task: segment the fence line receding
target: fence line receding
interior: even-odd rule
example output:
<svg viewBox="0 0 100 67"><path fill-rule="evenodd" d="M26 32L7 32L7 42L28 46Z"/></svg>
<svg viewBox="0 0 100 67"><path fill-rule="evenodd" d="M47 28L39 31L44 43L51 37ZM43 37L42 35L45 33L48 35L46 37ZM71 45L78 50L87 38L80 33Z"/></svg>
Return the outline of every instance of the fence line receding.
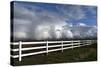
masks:
<svg viewBox="0 0 100 67"><path fill-rule="evenodd" d="M23 41L15 42L11 42L11 45L16 46L16 45L20 48L11 49L11 51L16 52L18 51L18 54L16 55L11 55L12 58L19 58L19 61L23 60L22 59L22 57L27 56L34 55L38 54L47 53L47 56L49 52L57 51L61 50L62 53L64 51L62 50L73 48L71 49L78 47L89 45L93 44L95 41L96 40L72 40L70 41L47 41L33 42L21 42ZM36 49L46 49L44 50L43 50L36 52L27 53L23 54L22 51L35 50ZM46 44L42 46L28 47L23 47L25 48L21 47L24 45L28 45L29 44L33 45L36 44L34 45L38 44L42 44L40 45L44 44ZM48 49L50 48L55 48L53 49ZM50 45L50 44L54 44L55 45ZM59 48L56 48L57 47Z"/></svg>

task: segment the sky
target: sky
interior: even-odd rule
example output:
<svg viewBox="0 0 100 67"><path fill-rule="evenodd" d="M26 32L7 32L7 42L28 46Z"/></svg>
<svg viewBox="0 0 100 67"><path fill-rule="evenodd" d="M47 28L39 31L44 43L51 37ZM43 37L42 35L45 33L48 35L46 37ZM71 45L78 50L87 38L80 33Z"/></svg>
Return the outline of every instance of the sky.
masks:
<svg viewBox="0 0 100 67"><path fill-rule="evenodd" d="M77 38L96 37L97 31L97 7L95 6L88 6L67 4L56 4L44 3L28 2L14 1L13 4L14 9L13 10L13 18L10 20L13 20L13 28L14 28L12 32L13 32L12 37L13 35L14 40L29 39L37 40L54 39L59 39L63 38L65 39L72 38L70 39Z"/></svg>

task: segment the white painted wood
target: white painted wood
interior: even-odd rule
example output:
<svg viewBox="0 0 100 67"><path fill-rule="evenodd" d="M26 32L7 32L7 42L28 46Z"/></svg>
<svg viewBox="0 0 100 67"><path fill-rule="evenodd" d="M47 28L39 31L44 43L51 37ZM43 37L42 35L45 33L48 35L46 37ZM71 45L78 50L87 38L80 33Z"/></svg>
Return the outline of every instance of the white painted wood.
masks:
<svg viewBox="0 0 100 67"><path fill-rule="evenodd" d="M61 43L61 49L63 53L63 40Z"/></svg>
<svg viewBox="0 0 100 67"><path fill-rule="evenodd" d="M21 57L33 55L39 54L46 53L47 51L39 51L41 52L36 52L32 53L22 54ZM68 49L78 47L85 46L87 45L83 45L79 46L68 47L62 48L64 49ZM59 49L48 50L49 53L50 52L62 50L58 48ZM16 58L20 57L18 56L20 55L13 55L15 56L11 55L11 57Z"/></svg>
<svg viewBox="0 0 100 67"><path fill-rule="evenodd" d="M14 45L19 45L19 42L12 42L9 44Z"/></svg>
<svg viewBox="0 0 100 67"><path fill-rule="evenodd" d="M72 50L73 48L73 44L74 46L73 41L73 39L71 45L72 43Z"/></svg>
<svg viewBox="0 0 100 67"><path fill-rule="evenodd" d="M82 45L79 44L83 44L79 41L81 40L77 40L75 41L50 41L36 42L21 42L21 40L18 44L17 42L13 43L10 44L18 45L19 44L19 48L17 49L11 49L11 51L19 51L19 55L11 55L11 57L15 58L19 58L19 61L23 60L22 59L22 57L27 56L39 54L45 53L49 54L47 53L50 52L62 50L62 53L64 49L68 49L73 48L71 49L78 47L86 46L86 44ZM30 44L38 44L42 43L43 45L43 43L47 45L46 46L33 47L23 48L22 49L22 45L27 44L29 43ZM46 50L45 51L41 51L32 53L22 54L22 51L27 50L39 49L43 49L41 48L46 48ZM80 41L84 41L89 43L89 45L92 43L91 40L82 40ZM48 48L57 47L58 47L61 46L61 48L54 49L48 50ZM50 43L62 43L58 45L48 45ZM70 43L68 44L63 44L65 43ZM68 47L63 47L65 46L70 46ZM77 46L76 47L76 45L77 45Z"/></svg>
<svg viewBox="0 0 100 67"><path fill-rule="evenodd" d="M77 45L80 46L81 43L79 42L81 41L77 42L80 43L80 44Z"/></svg>
<svg viewBox="0 0 100 67"><path fill-rule="evenodd" d="M23 45L27 44L25 45L30 44L46 44L46 41L41 41L39 42L22 42ZM48 43L61 43L62 41L48 41ZM11 42L11 45L19 45L19 42L13 42L15 43ZM63 41L65 43L72 42L70 41ZM79 42L79 40L75 40L77 41L72 41L75 42Z"/></svg>
<svg viewBox="0 0 100 67"><path fill-rule="evenodd" d="M21 57L22 51L21 50L22 46L22 42L20 40L19 45L19 61L21 61Z"/></svg>
<svg viewBox="0 0 100 67"><path fill-rule="evenodd" d="M35 55L39 54L46 53L46 51L41 51L32 53L23 54L22 57L27 56Z"/></svg>
<svg viewBox="0 0 100 67"><path fill-rule="evenodd" d="M46 46L39 46L37 47L31 47L25 48L21 48L22 51L27 50L39 49L46 48ZM60 45L49 45L48 48L57 47L63 46L62 45L58 44ZM64 47L65 46L69 46L73 44L63 44ZM11 49L11 51L19 51L19 49ZM77 45L82 43L74 43L73 45L74 45L78 44Z"/></svg>
<svg viewBox="0 0 100 67"><path fill-rule="evenodd" d="M46 46L40 46L38 47L34 47L22 48L21 50L23 51L28 50L39 49L46 48ZM19 49L11 49L11 51L19 51Z"/></svg>
<svg viewBox="0 0 100 67"><path fill-rule="evenodd" d="M59 49L54 49L47 51L49 52L58 51L62 49L60 48L61 49L57 48Z"/></svg>
<svg viewBox="0 0 100 67"><path fill-rule="evenodd" d="M46 43L46 52L48 56L48 40Z"/></svg>

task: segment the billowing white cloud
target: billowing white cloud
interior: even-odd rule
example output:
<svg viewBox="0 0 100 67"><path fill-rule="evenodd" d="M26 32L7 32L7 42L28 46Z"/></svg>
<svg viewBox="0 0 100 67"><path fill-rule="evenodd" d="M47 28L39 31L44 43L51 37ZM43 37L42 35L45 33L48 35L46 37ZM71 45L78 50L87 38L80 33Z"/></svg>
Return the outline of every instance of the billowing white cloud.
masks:
<svg viewBox="0 0 100 67"><path fill-rule="evenodd" d="M89 37L89 38L98 36L96 35L97 33L97 27L95 26L91 26L87 25L84 23L78 23L77 25L72 28L72 31L74 35L74 37L85 38Z"/></svg>
<svg viewBox="0 0 100 67"><path fill-rule="evenodd" d="M73 38L78 37L82 38L83 37L89 36L88 33L92 35L90 36L94 36L96 32L94 33L93 33L95 29L93 27L89 28L85 23L79 23L76 25L74 25L70 22L66 22L66 20L70 20L70 17L74 19L80 20L81 19L85 17L85 15L81 8L79 7L81 6L72 7L72 6L68 8L72 10L73 11L67 11L65 8L67 7L61 8L59 6L59 10L57 6L57 8L61 13L58 14L58 13L46 10L39 7L33 6L30 7L30 9L19 4L16 4L15 2L14 7L14 17L13 21L14 27L14 31L13 31L15 41L17 39L32 39L36 40L51 39L69 38ZM61 14L62 12L62 16Z"/></svg>
<svg viewBox="0 0 100 67"><path fill-rule="evenodd" d="M14 37L17 38L27 38L27 34L25 32L19 31L21 32L17 31L19 32L14 32Z"/></svg>
<svg viewBox="0 0 100 67"><path fill-rule="evenodd" d="M87 25L84 23L77 23L77 27L78 26L86 27Z"/></svg>

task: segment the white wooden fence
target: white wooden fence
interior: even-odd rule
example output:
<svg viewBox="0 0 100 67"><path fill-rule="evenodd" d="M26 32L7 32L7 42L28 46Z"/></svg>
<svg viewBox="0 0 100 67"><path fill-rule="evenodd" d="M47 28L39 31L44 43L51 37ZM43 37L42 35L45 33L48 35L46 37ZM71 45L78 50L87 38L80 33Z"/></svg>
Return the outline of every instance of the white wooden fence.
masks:
<svg viewBox="0 0 100 67"><path fill-rule="evenodd" d="M65 50L65 49L70 49L71 47L72 49L76 47L86 46L86 45L91 45L91 43L93 43L93 40L73 40L73 41L43 41L42 42L40 41L40 42L22 42L22 41L19 41L19 42L11 42L11 45L15 46L15 45L18 45L20 47L16 49L11 49L11 51L16 52L18 51L19 52L18 55L11 55L12 58L19 58L19 61L21 61L23 56L24 57L24 56L36 55L37 54L47 53L48 54L49 52L58 51L61 50L63 52L63 50ZM36 46L36 47L28 47L27 48L25 47L25 48L22 48L23 45L33 44L34 45L34 44L45 44L45 46L39 46L38 47ZM45 48L46 50L38 51L38 52L26 53L26 54L22 54L22 51L26 51L27 50L28 51L28 50L42 49ZM48 48L53 48L53 47L60 47L60 48L51 49L49 50ZM49 45L49 44L55 44L55 45ZM69 47L65 47L65 46L69 46ZM57 43L60 43L60 44L57 44ZM65 44L66 42L67 44ZM56 45L57 44L57 45Z"/></svg>

